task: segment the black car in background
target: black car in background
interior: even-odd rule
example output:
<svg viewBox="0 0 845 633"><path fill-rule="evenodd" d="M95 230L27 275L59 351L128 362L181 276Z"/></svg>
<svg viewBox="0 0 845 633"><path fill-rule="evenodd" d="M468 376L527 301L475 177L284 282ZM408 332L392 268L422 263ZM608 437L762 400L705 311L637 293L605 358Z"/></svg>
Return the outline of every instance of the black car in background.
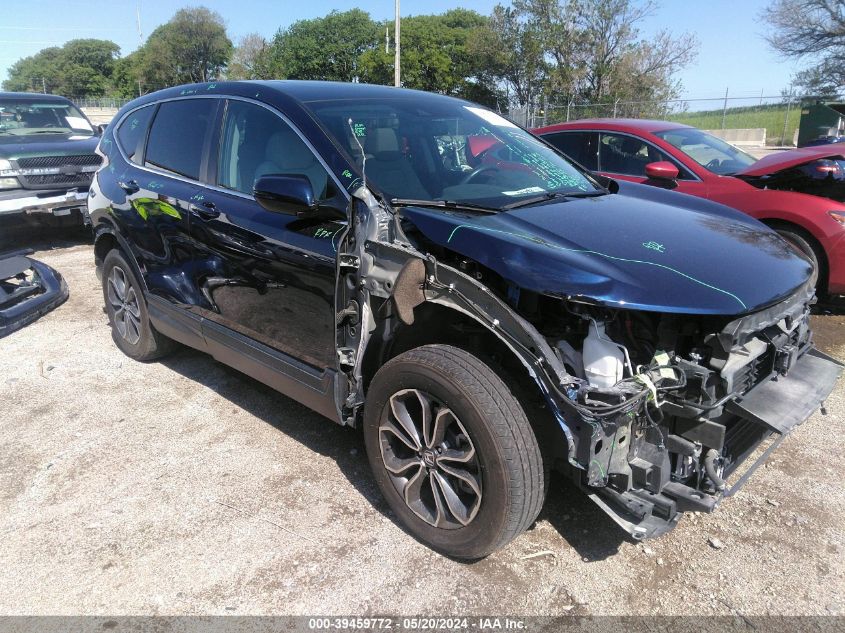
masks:
<svg viewBox="0 0 845 633"><path fill-rule="evenodd" d="M25 216L55 224L81 224L91 178L102 161L95 151L99 139L98 130L72 102L61 96L30 93L0 92L0 223L18 220Z"/></svg>
<svg viewBox="0 0 845 633"><path fill-rule="evenodd" d="M105 160L90 188L88 207L95 234L95 257L114 341L131 358L151 361L183 342L297 399L338 424L362 427L368 456L377 483L397 517L418 539L444 554L471 559L487 555L530 527L542 507L551 468L562 470L633 538L654 537L672 528L685 511L711 511L746 479L732 481L732 473L764 441L778 442L816 410L832 389L842 367L814 349L808 321L814 290L813 267L774 232L746 215L702 199L592 176L535 136L488 109L445 96L378 86L314 82L225 82L177 87L142 97L120 110L98 147Z"/></svg>

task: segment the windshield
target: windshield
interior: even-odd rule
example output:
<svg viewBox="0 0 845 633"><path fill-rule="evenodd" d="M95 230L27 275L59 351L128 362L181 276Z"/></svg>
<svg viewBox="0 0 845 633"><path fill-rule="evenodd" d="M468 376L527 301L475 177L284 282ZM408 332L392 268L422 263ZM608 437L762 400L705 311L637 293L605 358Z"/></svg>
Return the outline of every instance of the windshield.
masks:
<svg viewBox="0 0 845 633"><path fill-rule="evenodd" d="M78 134L93 135L93 129L87 120L77 108L70 103L60 102L6 99L0 99L0 134L6 135L59 134Z"/></svg>
<svg viewBox="0 0 845 633"><path fill-rule="evenodd" d="M721 175L731 175L753 164L757 159L734 146L706 132L697 129L687 128L678 128L655 133L655 135L663 139L686 154L698 163L714 173Z"/></svg>
<svg viewBox="0 0 845 633"><path fill-rule="evenodd" d="M390 199L402 199L481 206L496 210L517 205L521 201L559 194L576 195L592 194L600 191L586 175L542 142L504 118L486 109L456 100L402 95L396 98L327 100L307 104L321 122L364 170L366 179Z"/></svg>

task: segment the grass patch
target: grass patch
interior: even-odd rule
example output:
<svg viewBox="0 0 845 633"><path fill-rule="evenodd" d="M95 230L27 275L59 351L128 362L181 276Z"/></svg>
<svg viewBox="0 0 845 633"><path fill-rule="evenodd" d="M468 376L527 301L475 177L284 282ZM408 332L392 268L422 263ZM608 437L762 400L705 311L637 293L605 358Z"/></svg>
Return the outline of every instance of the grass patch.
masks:
<svg viewBox="0 0 845 633"><path fill-rule="evenodd" d="M793 138L800 121L800 105L793 104L789 109L787 117L787 105L779 104L761 106L728 108L724 115L724 128L728 129L747 128L767 128L767 144L771 145L792 144ZM693 126L702 129L722 129L723 109L705 111L677 113L667 116L668 120ZM786 134L784 134L784 124L786 120Z"/></svg>

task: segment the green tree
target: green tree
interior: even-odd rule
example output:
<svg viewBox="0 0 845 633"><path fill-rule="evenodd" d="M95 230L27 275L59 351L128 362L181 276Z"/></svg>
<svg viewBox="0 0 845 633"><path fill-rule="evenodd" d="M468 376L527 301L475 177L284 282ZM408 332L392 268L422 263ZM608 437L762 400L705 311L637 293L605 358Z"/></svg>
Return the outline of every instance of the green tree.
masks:
<svg viewBox="0 0 845 633"><path fill-rule="evenodd" d="M488 79L485 67L469 46L475 33L486 26L487 18L473 11L464 9L454 9L440 15L424 15L407 17L402 20L401 41L401 79L404 87L460 96L474 100L494 104L497 96ZM375 45L362 53L360 59L360 79L369 83L392 84L394 75L394 54L392 49L386 51L380 40ZM379 34L392 31L392 22L382 23L378 30Z"/></svg>
<svg viewBox="0 0 845 633"><path fill-rule="evenodd" d="M232 43L228 37L222 17L217 13L205 7L192 7L179 10L170 21L154 30L138 53L136 59L136 71L146 91L153 90L184 83L203 82L217 80L225 69L233 49Z"/></svg>
<svg viewBox="0 0 845 633"><path fill-rule="evenodd" d="M141 54L139 50L116 60L112 74L112 93L116 96L124 98L130 98L139 96L142 92L141 72L139 59Z"/></svg>
<svg viewBox="0 0 845 633"><path fill-rule="evenodd" d="M8 71L9 78L3 82L3 90L32 91L43 91L70 96L96 96L107 94L111 88L111 80L120 48L112 41L95 39L78 39L69 41L61 47L52 47L44 49L32 56L18 60Z"/></svg>
<svg viewBox="0 0 845 633"><path fill-rule="evenodd" d="M288 27L277 32L270 47L267 70L273 77L281 79L301 79L343 81L353 81L359 77L358 61L363 53L377 44L379 40L379 29L366 12L359 9L353 9L345 12L332 11L326 17L297 21Z"/></svg>
<svg viewBox="0 0 845 633"><path fill-rule="evenodd" d="M469 43L469 53L486 72L488 85L494 82L503 84L509 100L514 104L523 107L536 102L542 95L548 79L549 66L541 39L541 33L535 24L523 19L517 11L512 8L497 5L485 26L474 32Z"/></svg>
<svg viewBox="0 0 845 633"><path fill-rule="evenodd" d="M641 38L636 26L657 8L653 1L635 2L631 0L514 0L512 8L496 6L488 30L477 45L478 53L485 56L497 79L510 89L514 103L523 106L539 103L541 95L554 101L597 102L665 100L675 97L681 88L675 73L694 59L698 47L694 36L687 34L674 36L665 31L650 38Z"/></svg>

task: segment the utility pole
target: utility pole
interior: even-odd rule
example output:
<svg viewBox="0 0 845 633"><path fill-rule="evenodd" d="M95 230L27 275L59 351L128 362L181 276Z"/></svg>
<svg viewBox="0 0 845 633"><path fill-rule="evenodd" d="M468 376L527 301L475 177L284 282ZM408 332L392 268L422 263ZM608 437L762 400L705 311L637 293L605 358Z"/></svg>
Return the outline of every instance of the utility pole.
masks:
<svg viewBox="0 0 845 633"><path fill-rule="evenodd" d="M139 41L139 49L143 44L143 39L141 27L140 6L140 0L136 3L136 16L137 26ZM139 76L138 81L138 91L139 97L142 96L142 86L141 79Z"/></svg>
<svg viewBox="0 0 845 633"><path fill-rule="evenodd" d="M395 47L394 70L394 86L399 87L401 86L400 66L400 0L395 0Z"/></svg>
<svg viewBox="0 0 845 633"><path fill-rule="evenodd" d="M726 114L728 99L728 92L729 88L727 86L724 99L723 113L721 125L721 129L725 129L726 118Z"/></svg>
<svg viewBox="0 0 845 633"><path fill-rule="evenodd" d="M389 28L387 25L385 28L385 54L387 55L389 52Z"/></svg>

